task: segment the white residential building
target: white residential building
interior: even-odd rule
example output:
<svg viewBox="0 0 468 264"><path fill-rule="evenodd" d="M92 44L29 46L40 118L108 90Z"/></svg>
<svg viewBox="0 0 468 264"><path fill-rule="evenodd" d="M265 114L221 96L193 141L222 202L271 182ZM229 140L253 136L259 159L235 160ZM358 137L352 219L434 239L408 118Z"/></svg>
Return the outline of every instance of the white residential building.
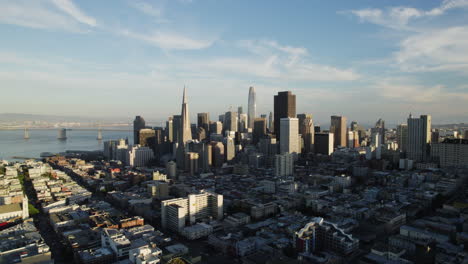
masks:
<svg viewBox="0 0 468 264"><path fill-rule="evenodd" d="M150 160L154 159L154 154L152 149L148 147L141 147L140 145L136 145L131 148L128 152L127 157L128 163L130 166L137 167L145 166Z"/></svg>
<svg viewBox="0 0 468 264"><path fill-rule="evenodd" d="M181 232L188 221L191 224L195 224L197 220L211 217L218 220L222 219L223 215L223 196L221 195L209 192L204 192L199 194L189 194L187 198L179 198L167 200L161 202L161 219L163 228L175 231Z"/></svg>

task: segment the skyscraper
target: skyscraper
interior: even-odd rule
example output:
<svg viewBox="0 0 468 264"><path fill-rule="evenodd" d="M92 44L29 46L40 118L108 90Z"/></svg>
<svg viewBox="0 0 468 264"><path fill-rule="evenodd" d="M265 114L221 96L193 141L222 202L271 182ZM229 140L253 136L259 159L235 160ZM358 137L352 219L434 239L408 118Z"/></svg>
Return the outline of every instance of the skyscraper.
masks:
<svg viewBox="0 0 468 264"><path fill-rule="evenodd" d="M245 132L247 129L248 122L248 118L247 114L243 113L238 115L239 118L238 123L238 131L241 132Z"/></svg>
<svg viewBox="0 0 468 264"><path fill-rule="evenodd" d="M371 135L376 134L378 133L380 137L378 140L379 140L380 144L385 144L385 121L380 118L376 123L376 124L374 128L371 128Z"/></svg>
<svg viewBox="0 0 468 264"><path fill-rule="evenodd" d="M175 142L179 143L181 130L181 115L174 115L172 118L172 136L173 142Z"/></svg>
<svg viewBox="0 0 468 264"><path fill-rule="evenodd" d="M177 159L177 164L179 168L184 168L185 154L185 147L187 142L192 139L192 135L191 126L189 118L188 104L186 94L186 88L184 87L182 106L181 113L180 129L179 136L177 152L176 161Z"/></svg>
<svg viewBox="0 0 468 264"><path fill-rule="evenodd" d="M248 106L248 128L253 128L254 122L254 120L256 116L256 93L254 87L250 87L249 89Z"/></svg>
<svg viewBox="0 0 468 264"><path fill-rule="evenodd" d="M431 141L431 115L421 115L420 118L413 118L410 113L408 120L408 136L407 153L407 157L417 162L427 160L430 150L429 145Z"/></svg>
<svg viewBox="0 0 468 264"><path fill-rule="evenodd" d="M221 134L223 129L223 124L219 121L215 121L217 122L211 122L210 125L210 134Z"/></svg>
<svg viewBox="0 0 468 264"><path fill-rule="evenodd" d="M154 149L156 142L156 134L154 129L148 128L143 128L145 129L140 129L139 134L139 142L140 146L145 147L149 147L152 149Z"/></svg>
<svg viewBox="0 0 468 264"><path fill-rule="evenodd" d="M334 147L334 142L333 144L334 137L333 133L325 132L316 132L315 135L315 140L314 149L316 154L318 154L329 155L333 153Z"/></svg>
<svg viewBox="0 0 468 264"><path fill-rule="evenodd" d="M282 118L296 118L296 96L291 93L291 91L284 91L282 92L278 92L278 94L274 96L274 119L273 123L274 127L274 131L277 139L281 139L280 130L280 123Z"/></svg>
<svg viewBox="0 0 468 264"><path fill-rule="evenodd" d="M210 119L209 118L209 113L198 113L197 116L197 126L199 127L201 127L206 131L204 132L208 134L209 130Z"/></svg>
<svg viewBox="0 0 468 264"><path fill-rule="evenodd" d="M232 111L229 111L225 113L225 121L223 127L225 132L226 131L230 131L235 132L238 130L237 127L238 124L237 113Z"/></svg>
<svg viewBox="0 0 468 264"><path fill-rule="evenodd" d="M264 137L266 134L266 119L264 118L257 118L254 120L253 135L253 143L256 144L258 143L260 139Z"/></svg>
<svg viewBox="0 0 468 264"><path fill-rule="evenodd" d="M165 132L167 141L172 143L174 141L173 134L173 117L169 117L168 120L167 122L166 120L166 125Z"/></svg>
<svg viewBox="0 0 468 264"><path fill-rule="evenodd" d="M268 129L271 133L273 130L273 114L270 110L269 117L268 125Z"/></svg>
<svg viewBox="0 0 468 264"><path fill-rule="evenodd" d="M183 98L181 114L181 130L180 137L182 139L178 142L184 144L188 141L192 139L191 126L191 124L189 119L189 115L188 104L186 94L186 89L184 86Z"/></svg>
<svg viewBox="0 0 468 264"><path fill-rule="evenodd" d="M281 118L280 128L281 132L280 143L279 141L280 147L280 154L287 153L293 153L300 154L299 133L299 126L298 122L299 122L297 118Z"/></svg>
<svg viewBox="0 0 468 264"><path fill-rule="evenodd" d="M401 124L397 126L396 134L398 147L401 152L406 152L407 150L408 131L408 127L407 124Z"/></svg>
<svg viewBox="0 0 468 264"><path fill-rule="evenodd" d="M145 120L140 116L136 116L136 117L133 123L134 139L134 144L139 144L139 133L140 129L141 129L145 128L146 124L145 125Z"/></svg>
<svg viewBox="0 0 468 264"><path fill-rule="evenodd" d="M346 147L347 145L347 133L346 124L347 120L346 117L340 116L331 116L330 134L331 133L333 133L334 137L334 148L338 147L339 146Z"/></svg>
<svg viewBox="0 0 468 264"><path fill-rule="evenodd" d="M235 144L234 139L230 137L226 137L225 140L225 145L224 143L225 149L225 160L228 162L234 159L235 157L236 152L235 151Z"/></svg>
<svg viewBox="0 0 468 264"><path fill-rule="evenodd" d="M308 153L313 152L314 136L315 132L314 131L313 118L311 114L298 114L297 116L299 120L299 135L300 133L304 143L303 153Z"/></svg>

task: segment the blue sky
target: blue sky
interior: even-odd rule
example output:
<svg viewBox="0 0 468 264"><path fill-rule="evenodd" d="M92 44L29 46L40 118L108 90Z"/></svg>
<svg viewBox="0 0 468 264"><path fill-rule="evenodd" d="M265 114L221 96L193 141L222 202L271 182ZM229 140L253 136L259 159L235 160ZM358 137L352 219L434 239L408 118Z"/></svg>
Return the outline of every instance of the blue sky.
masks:
<svg viewBox="0 0 468 264"><path fill-rule="evenodd" d="M432 114L435 123L468 121L468 0L433 1L429 0L361 0L321 1L171 0L0 0L0 88L3 100L0 104L0 112L8 112L130 118L138 114L149 120L159 121L179 112L183 86L188 86L189 107L192 114L209 111L213 120L221 113L241 105L246 109L249 85L256 88L258 113L266 113L272 110L273 96L279 91L290 90L297 95L297 111L311 113L318 123L327 123L330 115L339 114L362 123L373 123L380 117L393 124L405 121L408 114Z"/></svg>

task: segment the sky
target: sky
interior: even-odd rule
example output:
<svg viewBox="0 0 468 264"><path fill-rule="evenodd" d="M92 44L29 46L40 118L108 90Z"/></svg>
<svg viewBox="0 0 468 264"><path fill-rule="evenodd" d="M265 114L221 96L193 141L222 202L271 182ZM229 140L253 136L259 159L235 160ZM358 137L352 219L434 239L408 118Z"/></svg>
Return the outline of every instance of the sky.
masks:
<svg viewBox="0 0 468 264"><path fill-rule="evenodd" d="M279 91L291 91L297 96L297 113L311 113L317 123L328 123L331 115L343 115L364 124L371 124L381 118L391 124L404 123L408 115L432 114L434 123L468 122L468 0L326 0L257 0L0 0L0 113L24 113L131 119L138 114L148 120L160 122L171 115L180 113L183 87L187 87L189 108L193 119L197 112L209 112L212 120L216 120L218 115L241 105L247 111L248 90L251 85L256 88L258 116L273 110L273 96Z"/></svg>

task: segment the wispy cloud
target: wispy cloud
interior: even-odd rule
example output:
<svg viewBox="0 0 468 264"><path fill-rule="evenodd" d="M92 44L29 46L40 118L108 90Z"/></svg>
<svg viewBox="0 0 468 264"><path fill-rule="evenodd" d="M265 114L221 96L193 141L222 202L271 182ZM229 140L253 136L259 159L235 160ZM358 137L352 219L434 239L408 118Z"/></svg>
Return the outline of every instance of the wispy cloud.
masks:
<svg viewBox="0 0 468 264"><path fill-rule="evenodd" d="M394 54L394 58L402 70L411 72L438 71L460 71L466 73L468 72L468 26L462 27L453 27L445 29L440 29L419 33L404 39L400 44L400 50Z"/></svg>
<svg viewBox="0 0 468 264"><path fill-rule="evenodd" d="M129 2L129 5L139 11L154 18L157 23L166 23L171 22L166 18L164 16L164 10L163 6L159 6L157 7L146 2L140 1L133 1L133 0Z"/></svg>
<svg viewBox="0 0 468 264"><path fill-rule="evenodd" d="M52 3L54 3L56 7L72 17L79 22L93 27L97 25L96 19L87 15L82 11L70 0L52 0Z"/></svg>
<svg viewBox="0 0 468 264"><path fill-rule="evenodd" d="M80 25L96 26L96 20L93 18L84 14L80 9L69 0L39 0L35 1L19 0L12 1L4 0L0 0L0 23L16 25L29 28L63 30L76 32L85 31Z"/></svg>
<svg viewBox="0 0 468 264"><path fill-rule="evenodd" d="M181 57L173 57L173 62L163 67L159 66L159 71L165 71L169 74L174 72L186 76L208 78L206 77L217 78L222 77L228 79L260 80L270 82L287 83L291 81L304 83L308 81L327 81L331 82L348 81L358 80L361 76L352 69L344 69L332 66L309 62L307 49L301 47L297 47L282 45L274 41L260 40L244 40L232 45L227 44L227 48L234 53L244 53L243 55L233 56L208 56L202 59L197 59Z"/></svg>
<svg viewBox="0 0 468 264"><path fill-rule="evenodd" d="M346 11L338 12L341 13L349 13L355 15L363 22L367 22L398 30L415 30L409 24L412 20L420 18L441 16L451 9L462 8L468 7L468 0L444 0L440 6L429 10L423 10L411 7L406 7L402 6L386 8L387 9L369 8Z"/></svg>
<svg viewBox="0 0 468 264"><path fill-rule="evenodd" d="M155 31L151 33L146 34L138 33L127 30L121 30L119 33L124 36L145 41L151 44L159 47L165 50L195 50L204 49L209 47L215 42L216 38L195 38L175 32L163 31Z"/></svg>
<svg viewBox="0 0 468 264"><path fill-rule="evenodd" d="M361 21L373 23L384 27L393 29L396 32L404 32L403 37L396 41L398 50L388 58L380 61L388 61L389 64L404 72L456 72L464 74L468 73L468 25L464 24L457 26L443 26L443 24L433 24L421 18L433 18L440 17L444 15L448 16L448 11L455 9L463 9L468 8L468 0L445 0L438 6L429 10L424 10L411 7L391 7L384 9L371 8L348 11L361 19ZM415 23L410 23L418 19L422 19Z"/></svg>
<svg viewBox="0 0 468 264"><path fill-rule="evenodd" d="M242 64L249 65L248 68L252 67L259 70L246 70L247 72L256 73L263 73L263 76L278 78L285 80L310 81L350 81L359 79L360 75L355 72L351 69L342 69L332 66L310 62L309 53L307 49L303 47L296 47L288 45L282 45L275 41L267 40L241 40L239 45L257 56L256 59L257 63L252 63L252 59L240 61L238 68L243 68ZM233 65L232 63L224 63L229 67Z"/></svg>
<svg viewBox="0 0 468 264"><path fill-rule="evenodd" d="M379 95L386 99L401 103L425 104L432 103L444 103L449 105L458 101L468 100L468 91L453 91L445 86L440 84L429 86L423 85L416 80L408 78L400 78L384 78L376 82L375 85L376 91L379 91Z"/></svg>

